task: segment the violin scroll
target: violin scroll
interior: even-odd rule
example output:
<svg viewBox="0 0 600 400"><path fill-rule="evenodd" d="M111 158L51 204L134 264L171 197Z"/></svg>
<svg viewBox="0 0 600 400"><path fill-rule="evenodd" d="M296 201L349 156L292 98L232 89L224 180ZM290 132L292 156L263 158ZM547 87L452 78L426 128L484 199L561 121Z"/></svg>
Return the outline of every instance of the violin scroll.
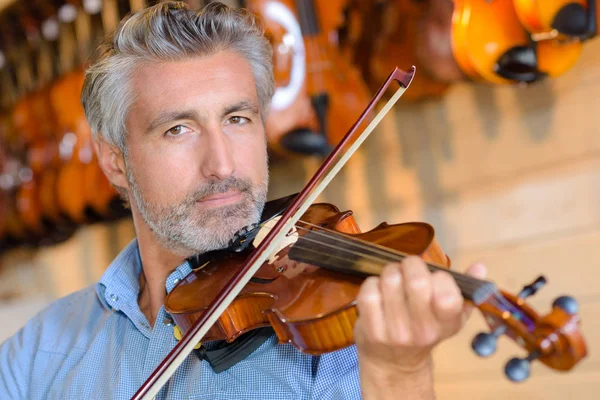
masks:
<svg viewBox="0 0 600 400"><path fill-rule="evenodd" d="M532 283L524 287L517 296L501 291L493 294L484 302L478 306L492 330L488 333L482 332L476 335L472 342L472 347L476 354L482 357L491 356L496 351L498 337L505 334L511 338L529 353L525 358L512 358L505 364L505 374L511 381L520 382L528 378L530 374L530 362L537 359L551 368L564 371L571 369L588 354L585 342L579 329L580 319L578 314L579 308L576 300L569 296L561 296L554 300L551 311L546 316L541 316L525 303L525 299L534 294L546 283L546 279L542 275Z"/></svg>

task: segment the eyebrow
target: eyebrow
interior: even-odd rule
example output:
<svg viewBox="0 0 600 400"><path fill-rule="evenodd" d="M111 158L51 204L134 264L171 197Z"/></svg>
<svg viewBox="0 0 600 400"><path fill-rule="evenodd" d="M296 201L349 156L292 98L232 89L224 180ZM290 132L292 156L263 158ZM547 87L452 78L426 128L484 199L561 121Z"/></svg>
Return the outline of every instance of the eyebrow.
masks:
<svg viewBox="0 0 600 400"><path fill-rule="evenodd" d="M224 111L222 117L232 113L242 111L249 111L255 114L259 114L258 106L254 102L247 100L243 100L227 107L226 107Z"/></svg>
<svg viewBox="0 0 600 400"><path fill-rule="evenodd" d="M150 123L146 130L146 133L150 133L158 127L169 122L179 120L187 119L191 119L198 120L200 116L194 111L166 111L168 112L163 112Z"/></svg>

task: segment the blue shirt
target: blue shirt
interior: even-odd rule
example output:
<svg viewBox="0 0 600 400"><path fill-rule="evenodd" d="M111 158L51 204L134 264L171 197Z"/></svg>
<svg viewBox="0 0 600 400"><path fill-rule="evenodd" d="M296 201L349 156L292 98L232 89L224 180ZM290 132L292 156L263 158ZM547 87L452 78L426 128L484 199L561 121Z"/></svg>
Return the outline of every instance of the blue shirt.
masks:
<svg viewBox="0 0 600 400"><path fill-rule="evenodd" d="M137 303L139 288L138 278L142 268L137 241L133 240L111 264L98 283L58 300L39 313L0 347L0 399L129 399L176 344L172 326L167 324L168 315L162 307L152 329ZM274 335L248 357L224 372L216 374L207 361L191 354L158 394L157 399L213 399L218 400L247 399L361 399L356 350L354 346L316 357L300 353L290 344L278 344ZM168 278L165 288L169 291L192 270L188 262L179 266Z"/></svg>

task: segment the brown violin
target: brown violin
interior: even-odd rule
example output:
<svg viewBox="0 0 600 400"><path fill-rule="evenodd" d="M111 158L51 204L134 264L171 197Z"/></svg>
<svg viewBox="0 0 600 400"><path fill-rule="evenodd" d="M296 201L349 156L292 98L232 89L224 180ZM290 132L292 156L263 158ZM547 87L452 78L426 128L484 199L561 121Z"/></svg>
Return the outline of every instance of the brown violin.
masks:
<svg viewBox="0 0 600 400"><path fill-rule="evenodd" d="M342 140L350 125L359 115L369 100L369 91L359 71L343 57L338 47L336 36L337 29L342 24L343 10L348 0L321 2L313 0L294 0L294 7L300 24L306 56L306 87L316 114L320 131L327 139L320 152L325 155Z"/></svg>
<svg viewBox="0 0 600 400"><path fill-rule="evenodd" d="M113 206L118 195L103 173L97 162L97 158L93 149L91 129L87 121L79 99L84 79L84 70L79 65L74 67L55 82L51 90L51 102L61 130L61 143L63 163L57 181L59 203L70 219L80 224L107 220L115 217ZM94 44L102 37L104 29L101 21L100 8L93 14L84 12L82 3L78 1L70 1L71 5L77 13L81 35L74 35L80 49L80 64L91 54ZM113 12L117 12L116 7L112 7ZM71 23L65 20L65 25Z"/></svg>
<svg viewBox="0 0 600 400"><path fill-rule="evenodd" d="M357 318L356 299L360 286L366 277L379 274L387 263L400 261L409 254L422 256L432 271L444 269L454 277L465 299L479 307L491 329L491 333L481 333L474 338L472 346L477 355L488 356L494 353L498 336L505 334L521 344L530 353L527 358L509 360L505 371L509 379L519 381L528 377L530 361L537 359L556 370L570 370L587 354L584 340L578 328L579 322L577 302L573 298L564 296L556 299L549 314L541 316L525 303L525 299L533 294L547 281L541 276L516 295L497 289L493 283L480 280L449 270L450 260L436 241L433 226L418 222L390 225L383 223L370 231L362 233L350 211L341 211L333 204L319 203L312 205L296 225L287 244L263 265L207 333L204 340L226 340L230 342L247 331L269 325L273 327L281 343L291 343L302 352L315 355L338 350L354 343L353 326ZM194 270L167 297L165 306L184 335L226 284L237 273L253 246L240 251L218 252L193 259ZM290 199L286 198L268 203L264 216L268 221L281 212L276 209ZM255 229L244 236L242 240L255 240L259 229ZM261 229L269 229L269 224L262 223Z"/></svg>
<svg viewBox="0 0 600 400"><path fill-rule="evenodd" d="M346 46L354 63L360 67L363 74L374 91L396 65L403 67L414 65L421 71L411 84L411 90L404 95L402 100L415 101L443 96L449 87L447 76L450 70L456 71L462 77L460 70L452 58L449 27L452 10L446 16L448 28L443 34L437 27L440 14L444 14L443 5L440 7L437 0L424 2L415 0L359 0L353 2L349 11ZM451 57L437 56L444 47ZM437 77L443 76L444 80Z"/></svg>
<svg viewBox="0 0 600 400"><path fill-rule="evenodd" d="M570 297L557 298L550 313L541 316L525 303L525 298L536 292L546 281L542 276L515 296L500 290L492 283L449 270L450 261L436 241L433 228L426 223L382 224L370 231L361 233L350 211L342 212L332 204L313 202L410 85L414 75L414 66L409 73L395 68L358 120L299 194L268 203L258 224L242 229L232 240L229 249L205 254L189 259L194 270L169 293L164 304L184 336L132 398L150 398L157 393L200 340L224 339L231 342L245 332L268 325L272 326L281 342L290 342L301 351L311 354L321 354L351 345L354 341L353 327L357 317L356 298L360 286L366 277L379 274L386 264L401 260L409 254L420 255L432 270L446 270L453 276L466 300L479 307L492 331L477 335L471 345L478 355L487 356L494 352L497 337L505 333L530 353L525 359L514 358L506 364L505 374L513 381L523 381L529 374L530 361L537 359L556 370L571 370L588 352L580 330L577 302ZM364 131L357 135L358 128L392 82L398 82L400 87Z"/></svg>
<svg viewBox="0 0 600 400"><path fill-rule="evenodd" d="M275 82L275 91L271 105L271 110L265 124L266 134L270 149L279 155L286 156L290 153L299 154L319 154L328 148L326 138L323 134L319 133L320 129L307 87L306 55L301 27L292 2L257 0L246 0L244 5L250 11L260 17L265 28L265 35L269 40L273 49L273 70Z"/></svg>

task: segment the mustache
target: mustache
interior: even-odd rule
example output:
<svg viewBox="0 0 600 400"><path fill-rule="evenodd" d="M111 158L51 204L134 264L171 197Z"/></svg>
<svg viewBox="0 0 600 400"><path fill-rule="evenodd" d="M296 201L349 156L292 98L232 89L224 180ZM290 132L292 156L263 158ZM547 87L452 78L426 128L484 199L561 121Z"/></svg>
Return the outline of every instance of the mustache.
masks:
<svg viewBox="0 0 600 400"><path fill-rule="evenodd" d="M218 194L221 194L231 190L236 190L243 193L245 192L252 193L253 183L247 178L238 178L230 176L224 180L215 181L211 181L194 190L189 199L190 202L194 203L205 197Z"/></svg>

